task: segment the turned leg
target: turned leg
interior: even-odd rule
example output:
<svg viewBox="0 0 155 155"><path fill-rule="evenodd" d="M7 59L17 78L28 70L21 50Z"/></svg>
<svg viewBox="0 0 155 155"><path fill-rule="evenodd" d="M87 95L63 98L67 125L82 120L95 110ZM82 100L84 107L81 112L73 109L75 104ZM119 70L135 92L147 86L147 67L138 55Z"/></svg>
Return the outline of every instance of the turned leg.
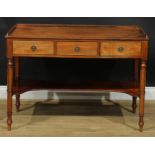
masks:
<svg viewBox="0 0 155 155"><path fill-rule="evenodd" d="M8 58L7 61L7 120L8 130L11 130L12 120L12 98L13 92L12 88L13 80L13 62L12 58Z"/></svg>
<svg viewBox="0 0 155 155"><path fill-rule="evenodd" d="M134 61L134 72L133 79L135 83L136 86L139 80L139 61L140 60L136 59ZM137 96L133 96L132 99L132 109L133 113L136 113L137 103Z"/></svg>
<svg viewBox="0 0 155 155"><path fill-rule="evenodd" d="M144 121L144 109L145 95L145 90L146 76L146 61L142 60L140 66L140 96L139 111L139 127L140 131L143 131Z"/></svg>
<svg viewBox="0 0 155 155"><path fill-rule="evenodd" d="M14 58L15 62L15 75L16 85L17 83L16 88L17 88L15 93L16 97L16 109L18 113L20 110L20 99L19 86L20 80L19 82L20 78L20 61L19 57L16 57Z"/></svg>

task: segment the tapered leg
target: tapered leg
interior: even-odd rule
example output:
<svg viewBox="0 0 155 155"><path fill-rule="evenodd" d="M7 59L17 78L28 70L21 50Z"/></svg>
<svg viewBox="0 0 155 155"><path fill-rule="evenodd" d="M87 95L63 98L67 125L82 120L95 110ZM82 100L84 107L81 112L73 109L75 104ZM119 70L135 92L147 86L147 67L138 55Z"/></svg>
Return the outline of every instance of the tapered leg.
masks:
<svg viewBox="0 0 155 155"><path fill-rule="evenodd" d="M16 89L17 87L16 93L15 91L16 99L16 109L18 113L20 110L20 99L19 86L20 80L19 82L20 78L20 58L18 57L16 57L14 58L15 62L15 78L17 86Z"/></svg>
<svg viewBox="0 0 155 155"><path fill-rule="evenodd" d="M143 131L144 121L144 109L145 95L145 90L146 76L146 61L142 60L141 62L140 69L140 96L139 111L139 127L140 131Z"/></svg>
<svg viewBox="0 0 155 155"><path fill-rule="evenodd" d="M135 85L138 83L139 79L139 61L140 60L136 59L134 61L134 71L133 80L135 81ZM136 113L137 103L137 96L133 96L132 101L132 109L133 113Z"/></svg>
<svg viewBox="0 0 155 155"><path fill-rule="evenodd" d="M8 130L11 130L12 120L12 98L13 92L12 88L13 80L13 62L12 58L8 58L7 61L7 88L8 86L7 91L7 120Z"/></svg>

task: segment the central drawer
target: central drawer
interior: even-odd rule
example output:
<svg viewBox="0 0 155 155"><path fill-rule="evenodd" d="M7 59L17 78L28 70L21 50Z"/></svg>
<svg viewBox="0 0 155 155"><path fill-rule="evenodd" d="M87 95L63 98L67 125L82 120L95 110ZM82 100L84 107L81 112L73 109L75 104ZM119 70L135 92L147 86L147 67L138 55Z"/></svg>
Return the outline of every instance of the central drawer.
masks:
<svg viewBox="0 0 155 155"><path fill-rule="evenodd" d="M58 42L57 45L57 55L66 56L70 56L68 55L73 56L97 56L97 43L95 42Z"/></svg>
<svg viewBox="0 0 155 155"><path fill-rule="evenodd" d="M13 54L16 55L37 55L35 56L40 55L50 55L54 54L54 43L51 41L28 41L17 40L13 41Z"/></svg>

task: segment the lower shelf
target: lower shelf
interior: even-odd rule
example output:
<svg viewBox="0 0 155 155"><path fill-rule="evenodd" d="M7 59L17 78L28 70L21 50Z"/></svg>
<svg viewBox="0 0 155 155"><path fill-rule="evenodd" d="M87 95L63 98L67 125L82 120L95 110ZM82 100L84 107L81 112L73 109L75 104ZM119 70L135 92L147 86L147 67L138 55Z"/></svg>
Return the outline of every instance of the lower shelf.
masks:
<svg viewBox="0 0 155 155"><path fill-rule="evenodd" d="M126 93L133 96L139 96L139 85L134 83L135 82L93 82L89 81L85 82L60 82L42 81L23 80L19 81L21 82L14 81L13 90L13 94L17 93L21 94L28 91L32 90L47 89L55 91L74 91L87 92L91 91L98 92L106 91L111 92L119 92Z"/></svg>

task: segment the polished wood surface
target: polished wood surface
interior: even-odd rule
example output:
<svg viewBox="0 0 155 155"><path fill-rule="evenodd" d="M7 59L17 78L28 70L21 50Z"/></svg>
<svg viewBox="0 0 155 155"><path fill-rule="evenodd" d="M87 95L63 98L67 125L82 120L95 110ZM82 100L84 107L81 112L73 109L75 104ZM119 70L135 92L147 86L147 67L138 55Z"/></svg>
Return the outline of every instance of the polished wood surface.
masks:
<svg viewBox="0 0 155 155"><path fill-rule="evenodd" d="M147 40L148 38L144 31L143 32L142 28L136 25L121 26L109 25L61 25L43 24L17 24L12 28L6 36L8 38L29 38L27 39L34 38L54 39L72 39L70 40L77 39L90 39L94 40L99 39L104 40L102 39L117 40Z"/></svg>
<svg viewBox="0 0 155 155"><path fill-rule="evenodd" d="M101 56L113 56L111 57L117 56L121 56L130 57L135 56L140 57L141 55L141 42L135 41L106 41L101 43Z"/></svg>
<svg viewBox="0 0 155 155"><path fill-rule="evenodd" d="M126 93L133 96L132 110L135 114L136 110L136 101L138 96L140 98L139 109L139 128L141 132L143 130L144 120L144 110L145 94L146 72L146 65L148 54L148 37L145 33L141 27L133 25L123 26L101 25L98 26L94 25L71 25L27 24L18 24L13 26L6 36L7 44L7 58L8 70L7 74L8 82L7 81L8 89L8 95L7 100L8 104L8 117L7 121L8 125L8 129L11 130L12 118L12 95L16 95L16 107L18 112L20 109L20 94L21 94L30 90L39 89L49 89L55 91L98 91L117 92ZM134 63L134 70L133 81L124 83L122 82L106 82L92 81L88 81L84 83L78 82L72 83L63 83L62 81L57 83L38 81L28 81L20 80L20 57L41 57L62 58L66 58L103 59L133 59Z"/></svg>
<svg viewBox="0 0 155 155"><path fill-rule="evenodd" d="M13 55L29 55L33 54L38 55L50 55L54 54L54 43L51 41L34 41L36 40L32 41L20 41L22 40L18 41L17 40L13 41Z"/></svg>
<svg viewBox="0 0 155 155"><path fill-rule="evenodd" d="M97 52L98 46L96 42L58 42L57 45L57 55L79 55L83 56L81 55L86 56L97 56L98 54Z"/></svg>

